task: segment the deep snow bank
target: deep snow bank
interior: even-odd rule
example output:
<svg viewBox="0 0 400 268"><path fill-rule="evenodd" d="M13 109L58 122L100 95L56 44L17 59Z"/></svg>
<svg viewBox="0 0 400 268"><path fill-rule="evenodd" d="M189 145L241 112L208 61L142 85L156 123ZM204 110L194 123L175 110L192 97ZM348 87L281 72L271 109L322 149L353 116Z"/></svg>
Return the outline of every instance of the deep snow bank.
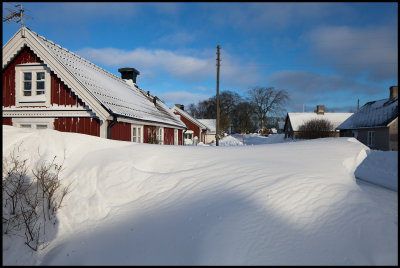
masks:
<svg viewBox="0 0 400 268"><path fill-rule="evenodd" d="M21 149L33 164L38 158L65 157L65 169L61 175L63 183L73 183L72 193L66 197L64 205L59 211L59 224L54 238L48 246L37 254L30 254L26 247L7 237L3 239L3 264L74 265L208 265L212 264L237 265L355 265L397 264L397 192L357 182L354 177L354 171L363 160L362 153L367 148L354 139L342 138L251 146L219 147L166 146L113 141L84 135L45 130L26 130L3 126L3 155L7 154L15 145L22 141Z"/></svg>

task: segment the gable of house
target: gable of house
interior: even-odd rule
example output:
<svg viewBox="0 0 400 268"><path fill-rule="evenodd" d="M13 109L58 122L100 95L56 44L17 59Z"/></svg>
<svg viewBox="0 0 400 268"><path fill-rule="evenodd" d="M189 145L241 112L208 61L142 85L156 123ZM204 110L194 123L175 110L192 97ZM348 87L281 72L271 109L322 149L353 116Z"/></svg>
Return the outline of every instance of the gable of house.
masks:
<svg viewBox="0 0 400 268"><path fill-rule="evenodd" d="M6 44L3 48L3 71L12 62L15 56L19 55L20 51L27 47L32 51L38 60L51 70L59 80L73 90L73 94L79 97L91 111L103 120L111 119L110 115L114 114L120 116L131 119L168 125L185 129L185 125L170 111L168 107L154 96L149 95L143 90L104 70L70 51L35 33L27 28L22 27ZM21 36L23 30L25 37Z"/></svg>
<svg viewBox="0 0 400 268"><path fill-rule="evenodd" d="M208 129L208 130L207 134L211 135L215 135L216 133L216 119L198 119L198 121L205 125Z"/></svg>

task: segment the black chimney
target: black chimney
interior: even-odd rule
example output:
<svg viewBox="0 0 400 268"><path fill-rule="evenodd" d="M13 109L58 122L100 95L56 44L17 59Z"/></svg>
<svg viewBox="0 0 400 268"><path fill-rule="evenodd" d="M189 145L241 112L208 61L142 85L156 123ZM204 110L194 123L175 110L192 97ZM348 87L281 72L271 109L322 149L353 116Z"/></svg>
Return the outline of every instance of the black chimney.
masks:
<svg viewBox="0 0 400 268"><path fill-rule="evenodd" d="M127 80L132 80L136 85L137 77L140 74L139 71L134 68L131 68L127 67L125 68L121 68L117 70L121 73L121 78Z"/></svg>
<svg viewBox="0 0 400 268"><path fill-rule="evenodd" d="M184 105L180 104L176 104L174 105L182 110L184 110Z"/></svg>

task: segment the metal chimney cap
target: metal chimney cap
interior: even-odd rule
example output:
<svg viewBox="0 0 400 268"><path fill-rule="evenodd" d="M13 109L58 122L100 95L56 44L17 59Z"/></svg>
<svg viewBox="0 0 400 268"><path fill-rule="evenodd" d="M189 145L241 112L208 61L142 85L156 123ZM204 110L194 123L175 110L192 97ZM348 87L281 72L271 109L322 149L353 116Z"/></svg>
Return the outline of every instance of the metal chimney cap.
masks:
<svg viewBox="0 0 400 268"><path fill-rule="evenodd" d="M124 67L126 68L120 68L119 67L118 72L133 72L137 74L138 76L140 73L140 72L134 68L128 67Z"/></svg>

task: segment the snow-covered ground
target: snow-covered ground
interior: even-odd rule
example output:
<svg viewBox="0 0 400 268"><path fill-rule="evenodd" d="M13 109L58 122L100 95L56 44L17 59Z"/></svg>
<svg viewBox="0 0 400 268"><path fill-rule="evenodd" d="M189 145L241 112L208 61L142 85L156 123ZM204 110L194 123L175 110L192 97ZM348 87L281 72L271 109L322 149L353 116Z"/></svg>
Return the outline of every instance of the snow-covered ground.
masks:
<svg viewBox="0 0 400 268"><path fill-rule="evenodd" d="M305 141L285 142L273 134L264 140L276 137L278 143L264 144L254 135L246 136L244 145L259 144L255 146L175 146L143 144L115 141L85 135L47 130L28 130L3 125L3 157L21 142L22 156L29 159L28 164L32 166L41 158L51 160L54 155L61 161L65 155L62 183L66 185L72 182L72 191L65 199L64 205L58 212L58 223L53 232L48 231L49 245L35 254L23 242L23 238L3 236L3 264L66 265L298 265L398 265L398 192L356 179L354 173L365 162L364 170L374 169L365 160L370 150L353 138L331 138ZM397 153L379 155L379 160L396 157L396 162L387 162L385 169L397 179Z"/></svg>

